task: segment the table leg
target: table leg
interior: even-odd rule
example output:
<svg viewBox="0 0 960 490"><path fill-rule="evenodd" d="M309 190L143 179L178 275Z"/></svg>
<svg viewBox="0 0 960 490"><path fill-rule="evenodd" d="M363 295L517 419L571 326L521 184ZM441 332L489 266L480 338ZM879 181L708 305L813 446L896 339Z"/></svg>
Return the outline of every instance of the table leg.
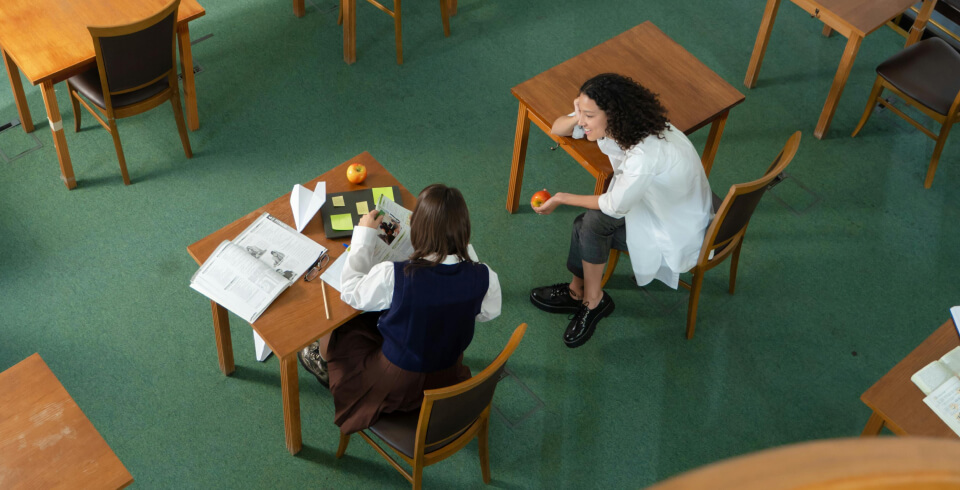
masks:
<svg viewBox="0 0 960 490"><path fill-rule="evenodd" d="M10 81L14 96L19 118L26 133L32 132L34 128L25 96L18 67L12 59L0 48L0 54L3 58L7 74Z"/></svg>
<svg viewBox="0 0 960 490"><path fill-rule="evenodd" d="M927 23L936 4L937 0L924 0L921 8L910 31L905 47L913 44L920 40Z"/></svg>
<svg viewBox="0 0 960 490"><path fill-rule="evenodd" d="M353 64L356 60L356 0L341 0L343 20L343 49L344 61L348 64Z"/></svg>
<svg viewBox="0 0 960 490"><path fill-rule="evenodd" d="M302 440L300 410L297 359L296 352L280 360L284 423L286 445L288 450L292 454L296 454L302 449Z"/></svg>
<svg viewBox="0 0 960 490"><path fill-rule="evenodd" d="M225 375L229 375L233 373L235 369L228 312L225 308L213 301L211 301L216 346L218 355L218 360L220 369Z"/></svg>
<svg viewBox="0 0 960 490"><path fill-rule="evenodd" d="M612 174L598 174L597 178L594 191L594 195L600 195L606 192L609 183L612 178Z"/></svg>
<svg viewBox="0 0 960 490"><path fill-rule="evenodd" d="M833 30L830 26L825 24L822 30L822 35L825 37L830 37L833 31Z"/></svg>
<svg viewBox="0 0 960 490"><path fill-rule="evenodd" d="M701 160L706 176L709 177L722 133L729 114L729 109L728 109L715 118L711 125L709 134L707 139L705 145Z"/></svg>
<svg viewBox="0 0 960 490"><path fill-rule="evenodd" d="M780 2L780 0L768 0L751 57L744 83L746 87L751 88L755 86L769 40Z"/></svg>
<svg viewBox="0 0 960 490"><path fill-rule="evenodd" d="M52 133L55 148L58 158L61 170L61 178L69 190L76 187L76 182L68 149L53 82L48 80L41 83L43 100L45 104L48 119Z"/></svg>
<svg viewBox="0 0 960 490"><path fill-rule="evenodd" d="M868 421L861 434L861 437L865 437L878 436L884 426L885 421L884 421L883 417L874 411Z"/></svg>
<svg viewBox="0 0 960 490"><path fill-rule="evenodd" d="M814 132L814 136L819 139L822 139L829 127L848 78L861 43L863 38L855 34L851 34L849 38L829 93Z"/></svg>
<svg viewBox="0 0 960 490"><path fill-rule="evenodd" d="M305 14L305 0L293 0L293 12L296 17L303 17Z"/></svg>
<svg viewBox="0 0 960 490"><path fill-rule="evenodd" d="M530 123L530 119L528 115L528 109L525 103L521 101L519 107L513 154L506 207L509 213L513 213L517 211L519 204L520 190L521 190L529 133Z"/></svg>
<svg viewBox="0 0 960 490"><path fill-rule="evenodd" d="M195 78L193 70L192 50L190 44L189 25L185 22L181 22L178 26L178 41L183 79L184 98L186 109L187 124L191 131L199 130L199 124L197 102L195 88Z"/></svg>

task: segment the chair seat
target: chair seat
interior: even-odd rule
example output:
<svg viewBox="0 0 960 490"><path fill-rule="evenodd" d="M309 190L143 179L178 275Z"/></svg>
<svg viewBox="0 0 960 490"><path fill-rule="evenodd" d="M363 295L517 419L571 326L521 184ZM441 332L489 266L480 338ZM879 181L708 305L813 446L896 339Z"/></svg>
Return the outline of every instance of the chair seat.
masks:
<svg viewBox="0 0 960 490"><path fill-rule="evenodd" d="M106 109L98 69L95 67L67 80L75 87L76 91L80 93L101 109ZM164 78L153 84L135 91L114 95L110 98L115 109L126 107L146 100L166 90L169 85L168 80Z"/></svg>
<svg viewBox="0 0 960 490"><path fill-rule="evenodd" d="M960 54L940 38L931 38L912 45L886 60L877 67L877 73L895 87L925 106L942 115L946 115L960 90Z"/></svg>
<svg viewBox="0 0 960 490"><path fill-rule="evenodd" d="M379 420L368 429L391 446L410 458L414 457L415 438L420 415L419 411L411 412L397 412L381 414ZM469 425L443 442L432 446L428 446L427 452L435 451L448 445L468 429Z"/></svg>

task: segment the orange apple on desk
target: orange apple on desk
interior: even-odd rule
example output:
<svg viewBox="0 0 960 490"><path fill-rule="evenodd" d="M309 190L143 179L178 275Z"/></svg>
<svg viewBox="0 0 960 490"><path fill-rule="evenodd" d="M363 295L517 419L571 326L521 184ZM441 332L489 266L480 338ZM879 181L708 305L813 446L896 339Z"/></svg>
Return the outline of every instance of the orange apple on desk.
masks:
<svg viewBox="0 0 960 490"><path fill-rule="evenodd" d="M366 167L359 163L354 163L348 166L346 174L348 181L354 184L360 184L365 180L367 173Z"/></svg>
<svg viewBox="0 0 960 490"><path fill-rule="evenodd" d="M531 205L533 208L537 208L543 205L549 198L550 200L551 194L544 189L537 192L532 196Z"/></svg>

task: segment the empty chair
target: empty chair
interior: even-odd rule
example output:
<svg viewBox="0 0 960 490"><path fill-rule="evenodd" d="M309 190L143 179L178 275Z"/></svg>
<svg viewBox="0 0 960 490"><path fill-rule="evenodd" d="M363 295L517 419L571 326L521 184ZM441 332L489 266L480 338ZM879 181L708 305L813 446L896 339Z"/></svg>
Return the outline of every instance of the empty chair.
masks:
<svg viewBox="0 0 960 490"><path fill-rule="evenodd" d="M732 185L723 201L714 193L715 217L706 230L697 263L691 271L693 276L690 284L680 280L680 284L691 291L688 306L686 333L687 340L694 336L699 298L705 272L715 267L729 257L732 257L730 267L729 293L734 294L739 258L743 239L752 214L764 193L786 168L793 158L798 148L801 137L799 130L793 134L762 177L751 182ZM602 283L605 287L617 263L621 252L615 249L611 249Z"/></svg>
<svg viewBox="0 0 960 490"><path fill-rule="evenodd" d="M478 438L480 464L484 483L490 483L488 443L488 429L490 408L495 389L508 360L515 350L524 335L527 325L523 323L516 328L504 349L488 367L470 379L448 387L424 391L424 399L419 412L399 412L382 414L379 420L367 430L384 443L401 459L413 468L408 472L363 430L357 433L367 442L411 483L415 490L421 488L423 467L436 463L452 455L468 444L474 437ZM350 436L341 434L337 458L342 457L350 440Z"/></svg>
<svg viewBox="0 0 960 490"><path fill-rule="evenodd" d="M906 120L936 142L924 183L925 188L931 187L939 160L950 129L960 113L960 54L941 38L930 38L911 45L877 66L877 77L861 120L851 136L857 135L871 115L873 107L878 103ZM880 97L884 89L889 90L911 105L941 124L940 131L937 135Z"/></svg>
<svg viewBox="0 0 960 490"><path fill-rule="evenodd" d="M68 89L73 107L76 131L80 131L81 117L79 106L83 105L112 136L124 183L129 186L130 180L115 120L142 113L170 100L186 158L192 158L192 153L181 108L176 63L176 25L179 0L174 0L171 4L149 18L128 25L105 27L88 27L95 47L97 66L68 79Z"/></svg>

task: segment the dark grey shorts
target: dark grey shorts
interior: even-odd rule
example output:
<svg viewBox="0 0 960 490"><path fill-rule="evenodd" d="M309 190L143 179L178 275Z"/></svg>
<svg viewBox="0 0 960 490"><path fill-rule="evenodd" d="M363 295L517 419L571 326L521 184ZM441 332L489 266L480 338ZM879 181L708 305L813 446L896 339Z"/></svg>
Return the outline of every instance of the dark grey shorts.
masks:
<svg viewBox="0 0 960 490"><path fill-rule="evenodd" d="M578 277L583 277L583 270L582 261L594 264L606 264L611 248L623 251L627 251L625 224L625 220L610 217L598 210L589 210L575 218L574 222L569 253L567 263L568 270Z"/></svg>

